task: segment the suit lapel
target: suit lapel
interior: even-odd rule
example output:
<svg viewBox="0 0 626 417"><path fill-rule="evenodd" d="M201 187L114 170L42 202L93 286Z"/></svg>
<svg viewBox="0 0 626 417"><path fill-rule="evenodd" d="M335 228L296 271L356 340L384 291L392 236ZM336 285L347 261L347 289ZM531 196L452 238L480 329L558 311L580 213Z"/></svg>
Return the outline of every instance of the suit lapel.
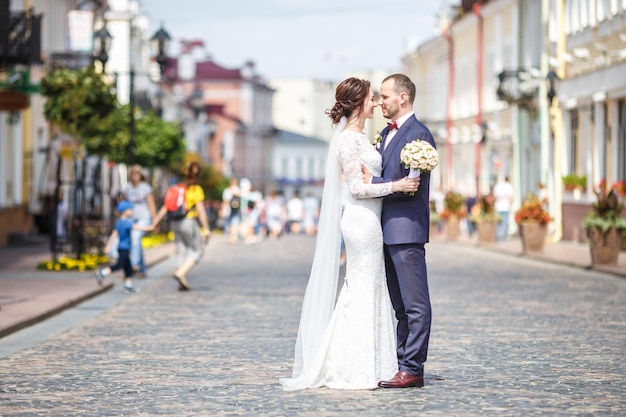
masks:
<svg viewBox="0 0 626 417"><path fill-rule="evenodd" d="M389 128L387 127L385 127L381 132L382 141L381 142L377 149L381 156L383 155L384 148L384 144L386 140L387 136L389 132Z"/></svg>
<svg viewBox="0 0 626 417"><path fill-rule="evenodd" d="M413 119L409 118L399 129L396 134L393 138L391 143L387 144L387 145L382 153L383 157L383 162L382 166L383 170L391 158L389 157L394 153L394 149L402 143L404 143L403 138L406 134ZM400 163L399 159L397 162Z"/></svg>

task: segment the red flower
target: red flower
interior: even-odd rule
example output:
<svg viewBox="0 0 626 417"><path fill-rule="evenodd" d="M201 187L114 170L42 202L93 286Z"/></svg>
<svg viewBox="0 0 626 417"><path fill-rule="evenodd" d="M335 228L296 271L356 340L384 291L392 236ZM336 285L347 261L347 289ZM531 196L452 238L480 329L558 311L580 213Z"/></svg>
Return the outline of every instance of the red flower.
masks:
<svg viewBox="0 0 626 417"><path fill-rule="evenodd" d="M537 196L533 195L529 195L523 202L521 207L519 209L515 214L515 220L518 224L523 222L530 221L537 221L542 224L547 224L551 219L549 214L543 207L542 203Z"/></svg>
<svg viewBox="0 0 626 417"><path fill-rule="evenodd" d="M612 191L613 190L621 196L624 196L626 193L626 188L624 183L625 182L620 180L613 183L612 187Z"/></svg>

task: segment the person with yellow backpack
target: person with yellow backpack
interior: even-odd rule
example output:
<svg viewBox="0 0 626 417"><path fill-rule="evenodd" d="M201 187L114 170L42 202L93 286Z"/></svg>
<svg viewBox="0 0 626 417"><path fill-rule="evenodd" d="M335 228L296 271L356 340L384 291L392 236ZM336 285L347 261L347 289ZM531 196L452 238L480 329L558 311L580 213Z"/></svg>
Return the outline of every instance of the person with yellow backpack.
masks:
<svg viewBox="0 0 626 417"><path fill-rule="evenodd" d="M187 280L187 274L200 259L210 236L210 231L204 203L205 197L202 187L197 183L202 169L197 162L187 163L184 175L185 179L182 183L171 186L167 191L163 205L156 216L153 224L155 228L161 220L167 216L172 230L175 236L177 255L182 258L182 261L174 272L173 277L179 284L178 291L187 291L191 289Z"/></svg>

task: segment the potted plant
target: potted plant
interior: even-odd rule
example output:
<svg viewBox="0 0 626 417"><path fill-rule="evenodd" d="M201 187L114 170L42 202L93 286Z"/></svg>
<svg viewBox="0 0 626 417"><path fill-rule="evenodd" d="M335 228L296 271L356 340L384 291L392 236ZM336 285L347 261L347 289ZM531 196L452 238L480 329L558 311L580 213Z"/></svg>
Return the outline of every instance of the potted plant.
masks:
<svg viewBox="0 0 626 417"><path fill-rule="evenodd" d="M586 231L590 245L592 264L611 264L616 265L621 247L621 234L626 228L626 219L621 216L624 204L619 201L618 194L613 188L607 194L606 189L601 189L594 191L597 197L597 202L593 204L593 210L584 217L581 225Z"/></svg>
<svg viewBox="0 0 626 417"><path fill-rule="evenodd" d="M545 208L542 201L535 194L529 193L523 201L521 207L515 212L515 220L518 225L524 253L531 252L542 252L544 247L547 233L547 224L551 219L549 213Z"/></svg>
<svg viewBox="0 0 626 417"><path fill-rule="evenodd" d="M576 174L569 174L562 177L562 180L565 191L572 192L575 198L579 200L582 190L586 189L587 183L587 176L580 176Z"/></svg>
<svg viewBox="0 0 626 417"><path fill-rule="evenodd" d="M467 211L465 207L465 197L460 193L453 191L448 191L444 198L444 209L440 215L440 218L444 220L446 225L446 231L448 239L455 239L459 237L460 233L460 219L465 218L467 214Z"/></svg>
<svg viewBox="0 0 626 417"><path fill-rule="evenodd" d="M491 243L495 242L495 233L497 224L500 218L495 210L495 199L492 193L481 197L480 197L476 205L474 205L467 219L473 221L476 225L479 243Z"/></svg>

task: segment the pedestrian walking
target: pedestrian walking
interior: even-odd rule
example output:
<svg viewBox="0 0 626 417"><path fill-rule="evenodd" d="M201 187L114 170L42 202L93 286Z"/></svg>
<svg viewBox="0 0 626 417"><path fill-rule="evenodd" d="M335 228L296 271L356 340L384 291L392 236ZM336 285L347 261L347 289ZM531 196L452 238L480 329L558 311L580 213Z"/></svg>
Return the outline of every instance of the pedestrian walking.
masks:
<svg viewBox="0 0 626 417"><path fill-rule="evenodd" d="M317 231L317 226L319 214L319 200L312 192L308 192L303 201L304 211L304 215L303 224L305 232L308 236L314 236Z"/></svg>
<svg viewBox="0 0 626 417"><path fill-rule="evenodd" d="M95 276L98 283L101 287L105 278L115 271L122 269L124 270L124 293L135 293L139 291L134 287L132 282L133 270L130 259L130 253L132 249L132 243L131 234L133 230L150 231L154 229L154 225L143 225L137 224L133 217L133 205L128 201L124 200L117 205L116 209L119 214L119 218L116 222L115 227L108 239L105 248L105 253L109 253L113 244L117 243L117 250L118 258L114 265L103 268L96 268Z"/></svg>
<svg viewBox="0 0 626 417"><path fill-rule="evenodd" d="M137 165L132 165L129 171L129 183L123 188L122 193L125 197L134 207L133 214L133 218L138 225L152 225L152 220L156 215L156 207L152 188L146 180L146 176L141 166ZM131 246L130 259L133 270L138 278L145 278L146 274L146 268L141 241L146 232L138 229L131 230Z"/></svg>
<svg viewBox="0 0 626 417"><path fill-rule="evenodd" d="M229 185L222 193L222 205L220 213L221 216L224 220L225 233L229 236L229 243L236 244L239 238L239 230L242 219L242 211L241 190L236 178L231 178Z"/></svg>
<svg viewBox="0 0 626 417"><path fill-rule="evenodd" d="M265 214L266 224L270 238L275 239L279 237L283 232L286 219L286 212L284 198L279 194L278 190L272 190L270 194L265 201Z"/></svg>
<svg viewBox="0 0 626 417"><path fill-rule="evenodd" d="M499 217L496 233L496 240L499 241L507 240L509 228L509 216L513 202L514 192L513 188L507 176L505 176L493 187L493 193L495 200L495 209Z"/></svg>
<svg viewBox="0 0 626 417"><path fill-rule="evenodd" d="M297 189L287 203L287 207L288 229L291 234L299 234L303 230L304 212L304 205L302 200L300 197L300 193Z"/></svg>
<svg viewBox="0 0 626 417"><path fill-rule="evenodd" d="M184 190L184 206L182 217L174 218L170 217L171 229L174 233L177 252L180 262L172 277L179 283L179 291L187 291L191 289L187 280L187 274L200 259L210 236L210 231L204 203L205 197L204 191L198 182L201 171L200 165L196 162L188 164L185 173L185 179L182 185ZM164 205L156 215L153 225L156 226L168 213L168 208Z"/></svg>

